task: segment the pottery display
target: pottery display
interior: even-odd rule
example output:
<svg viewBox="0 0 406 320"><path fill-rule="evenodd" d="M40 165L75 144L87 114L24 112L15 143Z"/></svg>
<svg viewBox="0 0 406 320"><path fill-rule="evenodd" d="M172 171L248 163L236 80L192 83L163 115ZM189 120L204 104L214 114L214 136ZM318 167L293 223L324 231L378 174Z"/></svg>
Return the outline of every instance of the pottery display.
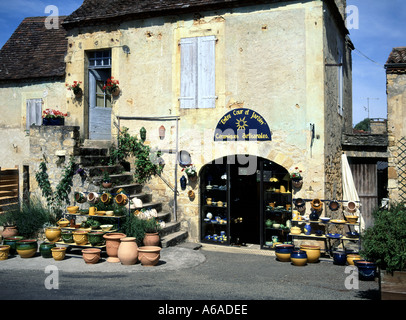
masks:
<svg viewBox="0 0 406 320"><path fill-rule="evenodd" d="M51 248L52 256L55 259L53 260L59 261L64 260L66 253L66 247L53 247L55 248Z"/></svg>
<svg viewBox="0 0 406 320"><path fill-rule="evenodd" d="M345 265L347 261L347 256L346 252L342 251L334 251L333 254L333 263L337 265Z"/></svg>
<svg viewBox="0 0 406 320"><path fill-rule="evenodd" d="M97 212L97 208L93 206L89 208L89 215L95 215Z"/></svg>
<svg viewBox="0 0 406 320"><path fill-rule="evenodd" d="M73 238L73 234L72 230L62 230L61 235L61 239L62 237L63 242L68 243L72 243L74 242Z"/></svg>
<svg viewBox="0 0 406 320"><path fill-rule="evenodd" d="M111 202L113 197L112 196L110 193L103 193L101 197L101 201L106 205L110 204Z"/></svg>
<svg viewBox="0 0 406 320"><path fill-rule="evenodd" d="M363 260L354 260L354 265L358 268L359 280L368 281L372 281L375 279L377 267L375 263L369 261Z"/></svg>
<svg viewBox="0 0 406 320"><path fill-rule="evenodd" d="M101 255L101 249L95 248L87 248L82 250L82 256L86 264L95 264L99 262Z"/></svg>
<svg viewBox="0 0 406 320"><path fill-rule="evenodd" d="M332 211L337 211L340 207L340 205L338 201L334 200L332 201L330 201L329 205L329 209Z"/></svg>
<svg viewBox="0 0 406 320"><path fill-rule="evenodd" d="M320 246L314 245L306 245L302 244L301 246L300 244L300 250L305 251L307 255L307 262L310 263L315 263L319 262L320 254L321 256L320 250Z"/></svg>
<svg viewBox="0 0 406 320"><path fill-rule="evenodd" d="M120 239L121 243L118 249L117 255L122 265L132 265L136 263L138 259L138 248L135 237L125 237Z"/></svg>
<svg viewBox="0 0 406 320"><path fill-rule="evenodd" d="M74 231L73 232L73 239L77 246L78 245L85 245L88 243L88 239L87 235L88 231L86 230L76 230Z"/></svg>
<svg viewBox="0 0 406 320"><path fill-rule="evenodd" d="M306 235L310 235L311 233L311 227L310 223L306 223L304 227L305 236Z"/></svg>
<svg viewBox="0 0 406 320"><path fill-rule="evenodd" d="M330 218L328 217L321 217L319 218L322 223L328 223L330 220Z"/></svg>
<svg viewBox="0 0 406 320"><path fill-rule="evenodd" d="M294 245L290 244L280 244L275 246L275 253L278 260L282 262L287 262L291 261L291 254L294 249Z"/></svg>
<svg viewBox="0 0 406 320"><path fill-rule="evenodd" d="M361 260L361 256L358 254L354 254L354 253L352 254L348 254L347 257L347 264L350 265L354 265L354 260Z"/></svg>
<svg viewBox="0 0 406 320"><path fill-rule="evenodd" d="M39 247L39 251L42 257L45 258L52 258L52 253L51 249L57 246L56 245L56 244L52 242L42 242Z"/></svg>
<svg viewBox="0 0 406 320"><path fill-rule="evenodd" d="M161 248L156 246L144 246L139 248L138 249L138 258L143 266L149 267L154 266L159 262Z"/></svg>
<svg viewBox="0 0 406 320"><path fill-rule="evenodd" d="M309 216L310 221L313 221L314 222L319 220L319 215L316 210L312 210L311 214Z"/></svg>
<svg viewBox="0 0 406 320"><path fill-rule="evenodd" d="M99 198L99 197L98 193L94 192L90 192L87 197L87 201L90 203L94 203L93 204L98 202Z"/></svg>
<svg viewBox="0 0 406 320"><path fill-rule="evenodd" d="M357 206L355 202L351 201L350 200L347 204L347 211L351 213L353 213L357 211Z"/></svg>
<svg viewBox="0 0 406 320"><path fill-rule="evenodd" d="M290 231L291 234L299 234L301 233L301 229L298 227L295 226L291 228Z"/></svg>
<svg viewBox="0 0 406 320"><path fill-rule="evenodd" d="M88 238L88 242L93 246L99 246L104 245L105 241L106 240L102 237L105 233L101 231L90 231L92 232L88 232L87 236Z"/></svg>
<svg viewBox="0 0 406 320"><path fill-rule="evenodd" d="M16 250L18 254L19 254L21 258L30 258L34 256L35 256L36 252L37 252L38 246L37 240L33 239L29 239L25 240L21 240L17 241L16 246Z"/></svg>
<svg viewBox="0 0 406 320"><path fill-rule="evenodd" d="M320 199L313 199L311 202L311 206L313 210L320 211L322 210L323 206L323 204Z"/></svg>
<svg viewBox="0 0 406 320"><path fill-rule="evenodd" d="M10 238L18 235L18 230L16 226L4 226L3 228L2 237L5 238Z"/></svg>
<svg viewBox="0 0 406 320"><path fill-rule="evenodd" d="M154 232L156 233L145 233L143 241L144 246L159 246L160 242L160 237L158 232Z"/></svg>
<svg viewBox="0 0 406 320"><path fill-rule="evenodd" d="M61 228L59 227L47 227L49 228L45 228L45 236L49 242L55 242L59 241L59 240L61 236Z"/></svg>
<svg viewBox="0 0 406 320"><path fill-rule="evenodd" d="M307 264L307 255L305 251L299 250L293 250L291 254L291 262L296 266L303 266Z"/></svg>
<svg viewBox="0 0 406 320"><path fill-rule="evenodd" d="M103 225L100 225L100 228L104 231L108 231L112 229L113 225L111 224L107 224Z"/></svg>
<svg viewBox="0 0 406 320"><path fill-rule="evenodd" d="M126 237L126 235L122 233L107 233L103 235L103 236L106 241L106 252L108 256L107 261L110 262L115 263L120 262L120 260L117 255L118 253L118 249L120 245L120 239Z"/></svg>
<svg viewBox="0 0 406 320"><path fill-rule="evenodd" d="M8 259L10 247L10 245L0 245L0 260L4 260Z"/></svg>
<svg viewBox="0 0 406 320"><path fill-rule="evenodd" d="M83 203L86 202L87 198L85 194L82 192L75 192L74 197L75 201L79 203Z"/></svg>
<svg viewBox="0 0 406 320"><path fill-rule="evenodd" d="M10 255L14 255L16 252L16 245L17 241L22 240L25 238L22 236L10 236L12 237L3 238L3 245L8 245L10 246L9 253Z"/></svg>

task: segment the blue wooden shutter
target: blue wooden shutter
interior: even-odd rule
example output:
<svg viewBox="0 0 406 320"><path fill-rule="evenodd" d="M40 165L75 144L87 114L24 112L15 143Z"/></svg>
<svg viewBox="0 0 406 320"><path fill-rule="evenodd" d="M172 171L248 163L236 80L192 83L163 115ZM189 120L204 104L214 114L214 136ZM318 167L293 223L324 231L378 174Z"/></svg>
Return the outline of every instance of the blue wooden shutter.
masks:
<svg viewBox="0 0 406 320"><path fill-rule="evenodd" d="M197 107L200 108L214 108L216 99L215 92L215 46L216 40L215 36L208 36L204 37L198 37L198 90L197 98L198 96Z"/></svg>
<svg viewBox="0 0 406 320"><path fill-rule="evenodd" d="M181 75L180 98L179 96L180 104L180 108L195 108L197 104L197 38L184 38L180 40L181 52Z"/></svg>

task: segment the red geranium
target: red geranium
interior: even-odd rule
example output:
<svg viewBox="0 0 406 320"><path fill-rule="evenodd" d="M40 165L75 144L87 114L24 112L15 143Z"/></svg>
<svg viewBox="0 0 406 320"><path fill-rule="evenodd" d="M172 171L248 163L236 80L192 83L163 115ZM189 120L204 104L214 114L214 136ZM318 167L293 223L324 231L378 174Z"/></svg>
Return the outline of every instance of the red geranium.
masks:
<svg viewBox="0 0 406 320"><path fill-rule="evenodd" d="M109 92L110 92L117 88L119 84L119 80L115 80L114 77L109 77L111 78L107 79L106 85L103 86L103 90L109 90Z"/></svg>
<svg viewBox="0 0 406 320"><path fill-rule="evenodd" d="M42 117L45 118L52 118L50 119L57 118L63 118L68 116L68 114L66 113L60 112L62 111L52 109L52 110L48 108L49 109L44 110L43 113Z"/></svg>

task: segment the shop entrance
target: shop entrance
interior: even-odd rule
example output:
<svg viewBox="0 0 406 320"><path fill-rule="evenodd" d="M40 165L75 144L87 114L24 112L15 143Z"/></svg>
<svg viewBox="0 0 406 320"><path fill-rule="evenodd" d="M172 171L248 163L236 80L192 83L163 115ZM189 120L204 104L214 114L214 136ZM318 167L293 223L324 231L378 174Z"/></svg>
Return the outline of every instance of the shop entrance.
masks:
<svg viewBox="0 0 406 320"><path fill-rule="evenodd" d="M254 156L242 155L240 156L224 157L204 166L200 172L201 196L201 241L206 242L211 242L233 245L262 244L264 231L264 211L268 205L269 200L269 182L271 177L278 179L278 184L284 184L286 189L289 189L289 174L285 168L269 160Z"/></svg>

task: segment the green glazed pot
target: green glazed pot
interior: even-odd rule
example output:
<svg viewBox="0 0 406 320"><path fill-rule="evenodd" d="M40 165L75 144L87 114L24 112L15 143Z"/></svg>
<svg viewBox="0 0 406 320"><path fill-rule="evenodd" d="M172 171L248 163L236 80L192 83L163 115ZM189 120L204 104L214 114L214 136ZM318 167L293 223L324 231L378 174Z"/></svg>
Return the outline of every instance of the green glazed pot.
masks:
<svg viewBox="0 0 406 320"><path fill-rule="evenodd" d="M99 246L104 245L105 241L104 237L102 236L106 233L99 231L92 231L88 233L88 239L89 243L93 246Z"/></svg>
<svg viewBox="0 0 406 320"><path fill-rule="evenodd" d="M72 243L74 242L73 238L73 234L71 230L63 230L61 235L62 239L65 243Z"/></svg>
<svg viewBox="0 0 406 320"><path fill-rule="evenodd" d="M40 244L40 248L39 249L40 253L43 258L52 258L52 253L51 249L54 247L56 247L56 243L44 242Z"/></svg>
<svg viewBox="0 0 406 320"><path fill-rule="evenodd" d="M38 245L37 240L31 239L27 239L29 240L23 240L17 241L16 249L21 258L30 258L34 256L37 251L38 247Z"/></svg>
<svg viewBox="0 0 406 320"><path fill-rule="evenodd" d="M23 240L25 238L21 236L14 236L12 237L4 238L3 240L3 244L5 245L9 245L10 247L9 253L10 255L14 255L16 252L16 245L17 241Z"/></svg>

